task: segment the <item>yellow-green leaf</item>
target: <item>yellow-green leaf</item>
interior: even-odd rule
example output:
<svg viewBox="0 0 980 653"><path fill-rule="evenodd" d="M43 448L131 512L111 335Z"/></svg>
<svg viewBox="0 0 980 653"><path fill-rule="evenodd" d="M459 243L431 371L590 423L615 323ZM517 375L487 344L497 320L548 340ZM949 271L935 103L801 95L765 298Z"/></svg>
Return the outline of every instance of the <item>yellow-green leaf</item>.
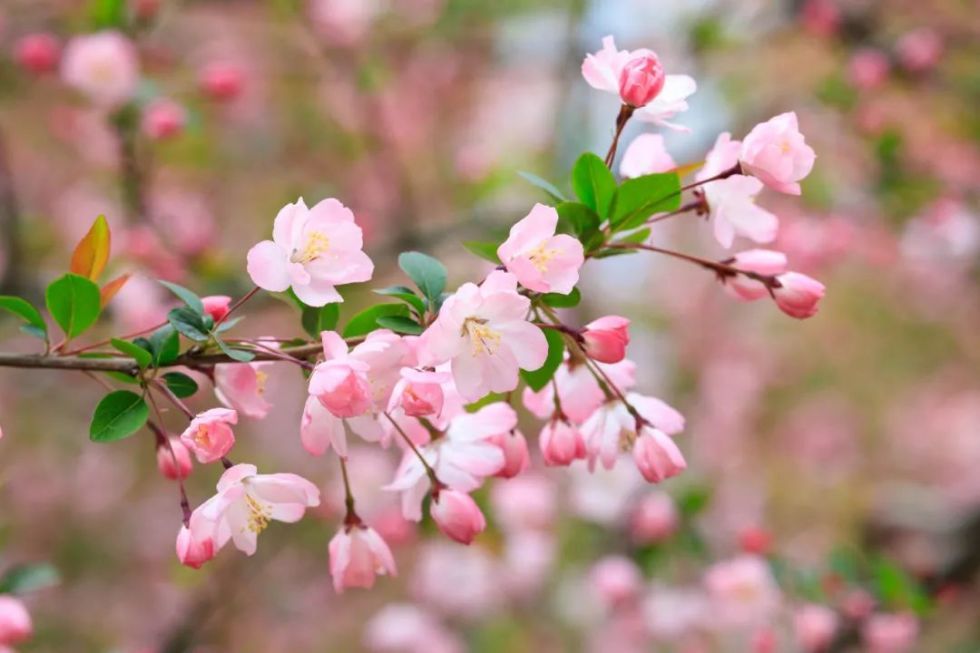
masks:
<svg viewBox="0 0 980 653"><path fill-rule="evenodd" d="M75 274L86 277L92 280L97 280L107 264L110 252L111 242L111 236L109 227L104 215L99 215L88 232L81 240L76 247L71 258L70 271Z"/></svg>

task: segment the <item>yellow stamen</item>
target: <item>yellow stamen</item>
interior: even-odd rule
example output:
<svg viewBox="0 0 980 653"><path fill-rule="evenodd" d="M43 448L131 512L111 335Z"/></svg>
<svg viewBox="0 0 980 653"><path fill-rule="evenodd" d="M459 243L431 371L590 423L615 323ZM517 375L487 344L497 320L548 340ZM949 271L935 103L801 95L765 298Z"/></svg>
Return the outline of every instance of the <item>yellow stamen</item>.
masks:
<svg viewBox="0 0 980 653"><path fill-rule="evenodd" d="M269 505L259 501L246 491L245 496L245 501L249 510L248 529L254 533L259 534L268 526L271 518L271 508Z"/></svg>
<svg viewBox="0 0 980 653"><path fill-rule="evenodd" d="M548 265L551 260L559 254L558 250L553 248L547 248L545 243L541 243L532 250L529 254L529 258L532 264L536 267L539 272L544 273L547 271Z"/></svg>
<svg viewBox="0 0 980 653"><path fill-rule="evenodd" d="M303 250L295 249L290 258L290 262L304 264L310 262L326 254L330 246L329 238L323 233L314 231L308 235Z"/></svg>
<svg viewBox="0 0 980 653"><path fill-rule="evenodd" d="M501 340L501 336L499 332L495 331L486 325L486 320L475 318L467 318L464 322L461 335L468 336L471 343L471 352L473 356L482 354L493 355L500 344Z"/></svg>
<svg viewBox="0 0 980 653"><path fill-rule="evenodd" d="M255 374L256 378L257 392L260 396L264 394L266 388L266 384L268 379L268 375L264 372L258 369Z"/></svg>

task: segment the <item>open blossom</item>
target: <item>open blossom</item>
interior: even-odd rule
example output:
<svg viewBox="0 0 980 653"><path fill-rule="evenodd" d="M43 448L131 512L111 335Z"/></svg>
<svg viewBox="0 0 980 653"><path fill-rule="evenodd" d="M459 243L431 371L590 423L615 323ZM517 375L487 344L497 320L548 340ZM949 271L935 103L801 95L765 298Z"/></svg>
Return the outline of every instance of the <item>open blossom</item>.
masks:
<svg viewBox="0 0 980 653"><path fill-rule="evenodd" d="M214 366L215 395L222 404L252 419L263 419L273 406L264 398L267 379L266 369L274 363L268 361L243 363L223 363Z"/></svg>
<svg viewBox="0 0 980 653"><path fill-rule="evenodd" d="M746 237L758 243L768 243L775 239L778 228L778 217L755 204L755 196L763 189L763 183L756 178L742 175L734 175L724 179L711 182L704 186L704 191L713 224L713 231L716 239L723 247L730 248L736 235Z"/></svg>
<svg viewBox="0 0 980 653"><path fill-rule="evenodd" d="M761 275L770 276L779 275L787 271L787 257L781 252L762 249L754 249L737 253L732 258L731 265L737 269L756 273ZM724 280L725 286L733 296L746 301L753 301L769 295L769 290L765 283L742 275L737 275Z"/></svg>
<svg viewBox="0 0 980 653"><path fill-rule="evenodd" d="M602 41L603 47L597 52L586 56L581 68L584 79L593 88L620 95L620 83L625 67L632 61L653 53L646 49L633 51L618 50L612 36L605 36ZM688 108L686 99L696 91L697 86L693 79L685 75L665 75L662 87L653 99L635 111L634 116L641 120L677 130L687 130L667 121Z"/></svg>
<svg viewBox="0 0 980 653"><path fill-rule="evenodd" d="M821 653L826 650L833 640L838 626L838 618L835 612L826 606L818 604L807 604L796 610L793 621L797 642L806 653Z"/></svg>
<svg viewBox="0 0 980 653"><path fill-rule="evenodd" d="M675 169L677 165L667 150L662 135L645 133L638 136L632 141L625 151L620 164L620 174L625 177L632 178L650 174L666 172Z"/></svg>
<svg viewBox="0 0 980 653"><path fill-rule="evenodd" d="M377 575L397 575L397 569L390 548L376 531L363 525L343 526L331 540L329 545L330 569L335 591L341 593L348 588L371 588Z"/></svg>
<svg viewBox="0 0 980 653"><path fill-rule="evenodd" d="M548 347L546 339L540 329L526 320L531 300L517 293L517 279L513 274L494 270L480 286L467 282L445 301L437 319L421 336L419 360L424 364L437 364L450 360L454 380L461 396L466 400L475 401L490 392L508 392L517 386L519 369L537 370L545 362Z"/></svg>
<svg viewBox="0 0 980 653"><path fill-rule="evenodd" d="M60 45L56 37L49 33L43 32L39 32L26 35L17 40L14 50L14 57L21 66L32 73L39 74L50 72L56 68L60 54Z"/></svg>
<svg viewBox="0 0 980 653"><path fill-rule="evenodd" d="M215 544L215 533L211 523L201 517L201 513L193 513L189 524L181 527L176 540L176 551L178 559L183 565L193 568L198 569L213 558L217 551Z"/></svg>
<svg viewBox="0 0 980 653"><path fill-rule="evenodd" d="M343 355L328 359L317 365L310 379L309 394L316 397L324 407L337 417L353 417L364 414L371 405L371 390L367 377L369 365L365 362L347 354L346 345L335 332L325 332L321 335L326 351L333 345L327 345L327 340L334 341L342 348Z"/></svg>
<svg viewBox="0 0 980 653"><path fill-rule="evenodd" d="M195 453L200 463L209 463L219 460L229 452L235 443L235 437L231 426L237 423L237 412L231 409L221 408L214 408L203 412L194 417L180 437L181 442Z"/></svg>
<svg viewBox="0 0 980 653"><path fill-rule="evenodd" d="M546 464L550 466L569 466L574 460L586 458L585 440L577 427L563 420L553 418L542 429L539 435L539 447Z"/></svg>
<svg viewBox="0 0 980 653"><path fill-rule="evenodd" d="M187 113L184 107L169 99L157 99L148 104L144 110L141 123L144 133L153 140L162 140L175 137L183 131L187 121Z"/></svg>
<svg viewBox="0 0 980 653"><path fill-rule="evenodd" d="M822 283L803 274L795 272L788 272L778 276L776 280L779 285L773 289L773 296L778 307L786 314L799 319L803 319L811 317L817 313L819 304L825 293L825 287Z"/></svg>
<svg viewBox="0 0 980 653"><path fill-rule="evenodd" d="M61 73L65 83L79 91L95 104L113 109L128 101L134 96L139 80L139 65L135 48L128 38L116 31L104 31L88 35L76 36L67 43L62 60Z"/></svg>
<svg viewBox="0 0 980 653"><path fill-rule="evenodd" d="M471 543L476 536L486 528L485 518L476 503L469 494L449 489L442 489L434 494L430 509L431 516L442 533L454 540L467 545Z"/></svg>
<svg viewBox="0 0 980 653"><path fill-rule="evenodd" d="M798 182L807 177L813 168L816 156L813 150L806 144L804 136L799 130L796 112L787 112L755 126L742 141L739 159L743 170L752 175L774 190L791 195L800 195L801 189Z"/></svg>
<svg viewBox="0 0 980 653"><path fill-rule="evenodd" d="M513 225L507 240L499 246L497 253L507 270L517 277L518 283L536 292L569 294L578 282L579 270L584 262L583 245L571 235L555 233L559 217L554 207L536 204L525 218Z"/></svg>
<svg viewBox="0 0 980 653"><path fill-rule="evenodd" d="M626 348L629 343L629 319L619 316L604 316L593 321L586 325L582 332L583 344L586 354L594 360L604 363L613 364L621 361L625 358Z"/></svg>
<svg viewBox="0 0 980 653"><path fill-rule="evenodd" d="M20 643L30 638L33 632L33 627L30 615L21 600L11 595L3 594L0 598L0 645L12 645Z"/></svg>
<svg viewBox="0 0 980 653"><path fill-rule="evenodd" d="M217 484L217 494L198 507L191 516L191 536L197 542L208 536L212 538L215 550L220 550L230 539L238 549L248 555L253 555L257 547L257 536L274 520L289 523L297 522L304 515L307 508L314 507L320 504L320 492L313 483L297 475L289 473L258 474L256 466L249 464L237 464L225 471Z"/></svg>
<svg viewBox="0 0 980 653"><path fill-rule="evenodd" d="M663 88L665 81L665 73L663 67L655 53L651 51L643 51L639 54L635 53L633 57L623 66L619 80L619 90L621 98L625 104L635 108L643 107L653 100Z"/></svg>
<svg viewBox="0 0 980 653"><path fill-rule="evenodd" d="M369 280L373 273L373 263L362 250L362 231L355 222L353 213L336 199L325 199L309 209L301 197L296 203L285 205L274 220L273 239L260 242L249 250L247 270L254 283L263 289L274 292L282 292L291 287L301 301L310 306L322 306L328 303L344 301L334 286Z"/></svg>
<svg viewBox="0 0 980 653"><path fill-rule="evenodd" d="M170 437L169 442L169 447L166 443L158 444L156 453L158 469L164 477L173 480L187 478L190 474L192 467L192 462L189 450L178 438Z"/></svg>

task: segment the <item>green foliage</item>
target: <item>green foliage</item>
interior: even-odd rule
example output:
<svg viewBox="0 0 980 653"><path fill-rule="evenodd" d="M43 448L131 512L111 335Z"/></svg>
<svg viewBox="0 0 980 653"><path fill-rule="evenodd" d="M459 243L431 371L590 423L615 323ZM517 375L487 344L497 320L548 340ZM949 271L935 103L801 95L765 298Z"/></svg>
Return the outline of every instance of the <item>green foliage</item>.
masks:
<svg viewBox="0 0 980 653"><path fill-rule="evenodd" d="M931 605L930 599L920 584L912 578L902 569L894 563L885 559L879 559L874 565L873 571L874 585L879 598L886 607L892 610L912 610L921 616L930 609Z"/></svg>
<svg viewBox="0 0 980 653"><path fill-rule="evenodd" d="M429 306L436 312L441 304L441 297L447 283L447 271L444 265L436 259L432 257L419 252L404 252L397 257L399 266L417 286L429 302Z"/></svg>
<svg viewBox="0 0 980 653"><path fill-rule="evenodd" d="M92 24L95 29L123 28L126 22L126 4L125 0L90 0L89 5L89 14Z"/></svg>
<svg viewBox="0 0 980 653"><path fill-rule="evenodd" d="M611 205L616 192L616 182L612 173L600 157L592 153L588 152L581 155L575 164L572 173L572 186L580 201L602 217L608 217Z"/></svg>
<svg viewBox="0 0 980 653"><path fill-rule="evenodd" d="M657 173L627 180L616 190L610 223L616 231L624 231L639 227L654 213L677 210L680 206L681 198L681 188L679 176L675 173Z"/></svg>
<svg viewBox="0 0 980 653"><path fill-rule="evenodd" d="M204 315L204 308L202 300L198 295L186 288L177 284L161 280L158 281L182 301L194 312L200 315Z"/></svg>
<svg viewBox="0 0 980 653"><path fill-rule="evenodd" d="M562 335L554 329L542 329L548 343L548 352L544 364L536 370L531 371L521 370L521 376L530 388L535 391L541 390L552 378L555 372L563 360L565 344Z"/></svg>
<svg viewBox="0 0 980 653"><path fill-rule="evenodd" d="M304 306L302 310L301 323L305 332L311 337L315 339L319 338L321 332L334 330L339 320L339 305L335 303L331 303L320 307L314 307Z"/></svg>
<svg viewBox="0 0 980 653"><path fill-rule="evenodd" d="M476 255L492 263L499 265L501 262L497 253L500 243L475 241L465 241L463 246Z"/></svg>
<svg viewBox="0 0 980 653"><path fill-rule="evenodd" d="M0 579L0 594L22 594L57 585L60 581L60 576L57 571L52 565L44 563L28 564L19 565L9 568Z"/></svg>
<svg viewBox="0 0 980 653"><path fill-rule="evenodd" d="M396 285L377 290L372 291L378 295L394 297L399 299L405 302L413 308L420 316L424 314L426 310L424 301L416 295L412 289L405 286Z"/></svg>
<svg viewBox="0 0 980 653"><path fill-rule="evenodd" d="M179 356L179 337L176 330L169 324L161 327L154 332L146 342L149 346L148 349L153 353L154 365L161 366L172 364ZM135 341L146 348L140 341L145 339L138 339Z"/></svg>
<svg viewBox="0 0 980 653"><path fill-rule="evenodd" d="M141 369L145 369L153 363L153 354L149 349L145 348L139 344L137 344L116 338L112 338L110 341L113 347L135 360Z"/></svg>
<svg viewBox="0 0 980 653"><path fill-rule="evenodd" d="M210 326L207 322L209 317L196 312L190 306L183 306L171 310L167 315L168 321L176 331L188 338L196 342L207 342L210 338Z"/></svg>
<svg viewBox="0 0 980 653"><path fill-rule="evenodd" d="M381 304L369 308L357 314L349 320L342 334L344 338L352 338L365 335L381 327L378 323L378 318L390 316L401 316L407 318L409 314L408 307L403 304Z"/></svg>
<svg viewBox="0 0 980 653"><path fill-rule="evenodd" d="M71 273L67 273L53 282L47 287L45 295L47 308L54 319L64 331L67 338L72 338L82 333L93 325L97 320L101 311L101 298L98 286L87 278Z"/></svg>
<svg viewBox="0 0 980 653"><path fill-rule="evenodd" d="M581 293L578 288L573 288L571 292L567 294L552 293L548 293L541 295L540 300L548 306L556 308L569 308L577 306L581 300Z"/></svg>
<svg viewBox="0 0 980 653"><path fill-rule="evenodd" d="M563 202L568 201L568 198L555 186L550 182L532 173L524 171L519 171L518 175L536 187L542 190L552 197L555 201Z"/></svg>
<svg viewBox="0 0 980 653"><path fill-rule="evenodd" d="M379 316L376 320L378 326L389 329L397 333L412 335L420 335L424 330L422 326L409 317L397 315Z"/></svg>
<svg viewBox="0 0 980 653"><path fill-rule="evenodd" d="M171 372L163 375L163 379L170 391L179 398L186 398L194 395L198 391L199 387L196 381L185 374L177 372Z"/></svg>
<svg viewBox="0 0 980 653"><path fill-rule="evenodd" d="M576 235L584 243L598 231L602 220L596 212L584 204L572 202L563 202L555 207L559 215L559 222L558 227L560 231Z"/></svg>
<svg viewBox="0 0 980 653"><path fill-rule="evenodd" d="M149 409L143 397L130 391L114 391L103 398L96 407L90 426L90 439L95 442L110 442L125 438L133 434L145 424L149 415Z"/></svg>
<svg viewBox="0 0 980 653"><path fill-rule="evenodd" d="M19 297L13 296L0 296L0 309L8 312L23 319L27 324L21 327L24 332L47 341L47 326L40 312L31 304L27 301Z"/></svg>
<svg viewBox="0 0 980 653"><path fill-rule="evenodd" d="M234 360L241 362L249 362L255 359L255 355L253 352L233 347L229 345L220 338L215 335L214 340L222 352Z"/></svg>

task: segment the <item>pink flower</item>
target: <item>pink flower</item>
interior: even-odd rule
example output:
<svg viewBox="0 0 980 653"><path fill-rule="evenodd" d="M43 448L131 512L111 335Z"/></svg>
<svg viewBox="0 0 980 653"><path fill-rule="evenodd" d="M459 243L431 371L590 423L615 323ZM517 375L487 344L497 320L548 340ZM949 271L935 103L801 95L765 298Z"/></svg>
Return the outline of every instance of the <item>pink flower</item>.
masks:
<svg viewBox="0 0 980 653"><path fill-rule="evenodd" d="M626 318L618 316L604 316L588 324L582 332L585 352L590 358L603 363L611 364L620 362L625 358L626 348L629 343L629 327L630 321Z"/></svg>
<svg viewBox="0 0 980 653"><path fill-rule="evenodd" d="M21 600L12 595L0 595L0 645L14 645L22 642L30 638L33 632L32 621L30 615Z"/></svg>
<svg viewBox="0 0 980 653"><path fill-rule="evenodd" d="M851 83L860 90L869 91L879 87L887 81L890 68L890 63L886 54L878 50L870 48L862 48L854 53L848 65L848 77Z"/></svg>
<svg viewBox="0 0 980 653"><path fill-rule="evenodd" d="M738 163L742 145L741 141L733 140L729 132L722 132L717 138L711 150L707 153L704 165L696 176L696 181L704 181L731 169Z"/></svg>
<svg viewBox="0 0 980 653"><path fill-rule="evenodd" d="M580 269L584 261L583 245L575 238L566 234L555 234L559 216L553 207L536 204L527 216L512 226L508 239L498 247L497 253L509 273L516 275L518 283L536 292L569 294L578 282Z"/></svg>
<svg viewBox="0 0 980 653"><path fill-rule="evenodd" d="M453 377L460 395L468 401L475 401L490 392L509 392L517 386L519 369L535 370L542 366L547 356L547 341L540 329L526 320L531 300L517 293L517 279L513 274L494 270L480 286L467 282L444 302L437 319L421 336L420 363L437 364L450 360Z"/></svg>
<svg viewBox="0 0 980 653"><path fill-rule="evenodd" d="M440 414L442 410L444 399L442 384L449 380L449 375L439 372L424 371L411 368L403 368L400 373L401 378L392 393L390 408L400 406L408 417L422 417Z"/></svg>
<svg viewBox="0 0 980 653"><path fill-rule="evenodd" d="M766 562L761 557L746 555L714 564L706 572L704 582L713 602L716 616L723 622L730 626L744 626L762 623L777 610L781 601L778 587Z"/></svg>
<svg viewBox="0 0 980 653"><path fill-rule="evenodd" d="M467 545L471 543L476 536L486 528L485 518L476 503L468 494L448 489L442 489L433 494L433 498L430 508L430 514L442 533L456 541Z"/></svg>
<svg viewBox="0 0 980 653"><path fill-rule="evenodd" d="M324 407L337 417L353 417L364 414L371 405L370 388L367 377L368 364L349 356L327 360L317 365L310 378L309 394L316 397ZM322 338L339 338L335 332L323 332Z"/></svg>
<svg viewBox="0 0 980 653"><path fill-rule="evenodd" d="M703 188L713 222L713 229L716 240L724 247L731 248L736 235L743 236L760 243L768 243L775 239L778 228L778 218L755 204L755 196L763 189L763 184L759 179L741 175L734 175L727 178L707 183Z"/></svg>
<svg viewBox="0 0 980 653"><path fill-rule="evenodd" d="M318 33L333 46L353 46L363 39L369 32L375 17L379 12L380 6L376 0L310 0L309 5L310 20Z"/></svg>
<svg viewBox="0 0 980 653"><path fill-rule="evenodd" d="M208 63L201 71L199 77L199 84L203 92L212 99L218 101L226 101L231 100L239 96L243 90L245 75L241 68L235 63L220 61Z"/></svg>
<svg viewBox="0 0 980 653"><path fill-rule="evenodd" d="M224 408L213 408L198 414L190 423L180 437L181 442L195 453L199 462L205 464L219 460L229 452L235 443L235 437L231 426L237 423L237 411Z"/></svg>
<svg viewBox="0 0 980 653"><path fill-rule="evenodd" d="M632 560L620 555L611 555L601 559L594 565L589 574L590 585L603 602L610 606L620 605L637 597L643 585L643 578L639 568Z"/></svg>
<svg viewBox="0 0 980 653"><path fill-rule="evenodd" d="M215 395L222 404L252 419L263 419L268 413L272 406L264 397L267 379L266 369L273 364L270 362L253 362L249 363L229 363L214 365Z"/></svg>
<svg viewBox="0 0 980 653"><path fill-rule="evenodd" d="M164 477L173 480L187 478L192 470L192 462L189 450L178 438L170 437L168 447L166 443L157 445L157 465L159 470Z"/></svg>
<svg viewBox="0 0 980 653"><path fill-rule="evenodd" d="M679 522L679 517L677 508L670 496L662 492L652 492L643 496L631 513L629 521L629 530L633 541L641 546L659 542L671 536L677 529Z"/></svg>
<svg viewBox="0 0 980 653"><path fill-rule="evenodd" d="M801 12L801 18L804 28L817 36L828 37L834 34L840 26L841 18L841 13L834 0L806 0Z"/></svg>
<svg viewBox="0 0 980 653"><path fill-rule="evenodd" d="M796 610L793 618L796 638L800 646L808 653L820 653L826 650L834 638L838 625L838 617L832 609L820 604L807 604Z"/></svg>
<svg viewBox="0 0 980 653"><path fill-rule="evenodd" d="M183 130L187 121L187 114L185 108L171 100L163 98L152 101L144 108L142 119L142 130L150 138L154 140L162 140L172 138L180 134Z"/></svg>
<svg viewBox="0 0 980 653"><path fill-rule="evenodd" d="M500 449L504 457L504 464L495 476L502 478L513 478L526 470L530 463L527 440L521 432L514 430L509 433L503 433L493 436L488 440Z"/></svg>
<svg viewBox="0 0 980 653"><path fill-rule="evenodd" d="M564 415L574 424L582 424L604 401L606 397L586 364L568 360L558 368L552 383L547 384L541 391L535 392L526 387L523 394L523 401L528 410L541 419L547 419L553 415L555 408L555 390L556 386ZM597 363L606 375L621 389L631 388L635 383L635 364L627 360L611 365Z"/></svg>
<svg viewBox="0 0 980 653"><path fill-rule="evenodd" d="M788 272L778 276L776 280L779 285L773 289L773 296L779 308L786 314L799 319L805 319L811 317L817 313L819 303L825 293L825 286L818 281L800 273L794 272Z"/></svg>
<svg viewBox="0 0 980 653"><path fill-rule="evenodd" d="M870 617L864 625L862 631L862 636L868 648L869 653L905 653L911 650L918 637L919 624L912 614L889 614L879 613Z"/></svg>
<svg viewBox="0 0 980 653"><path fill-rule="evenodd" d="M372 588L376 575L397 575L396 565L389 547L376 531L363 525L355 525L341 528L329 543L330 568L335 592L341 593L348 588Z"/></svg>
<svg viewBox="0 0 980 653"><path fill-rule="evenodd" d="M777 251L761 249L754 249L737 253L733 258L731 264L734 268L767 276L777 276L787 271L787 260L785 254ZM763 282L740 275L724 279L725 286L733 296L746 301L752 301L769 295L769 289Z"/></svg>
<svg viewBox="0 0 980 653"><path fill-rule="evenodd" d="M38 32L25 35L18 40L14 47L14 56L17 62L25 69L34 74L41 74L51 72L56 68L60 54L60 44L56 37L51 34L43 32Z"/></svg>
<svg viewBox="0 0 980 653"><path fill-rule="evenodd" d="M812 170L816 156L812 148L807 145L804 137L799 130L796 112L788 112L777 116L753 128L743 141L740 154L740 160L743 170L761 180L766 186L783 193L797 195L801 193L799 181L805 178Z"/></svg>
<svg viewBox="0 0 980 653"><path fill-rule="evenodd" d="M655 53L651 51L642 51L642 53L635 56L623 66L619 79L619 92L624 104L637 108L643 107L653 100L663 89L665 82L665 73L663 67Z"/></svg>
<svg viewBox="0 0 980 653"><path fill-rule="evenodd" d="M67 44L62 61L61 73L65 83L79 91L95 104L109 108L115 108L127 102L134 96L139 80L139 64L135 48L128 38L116 31L104 31L93 34L73 37Z"/></svg>
<svg viewBox="0 0 980 653"><path fill-rule="evenodd" d="M674 435L684 429L684 419L681 414L661 400L629 392L625 397L645 421L638 430L637 421L621 401L609 401L597 409L582 426L581 430L585 439L590 469L599 461L607 469L611 469L617 462L620 452L633 450L634 459L644 478L653 483L678 473L686 466L682 455L667 435Z"/></svg>
<svg viewBox="0 0 980 653"><path fill-rule="evenodd" d="M229 312L231 301L231 297L223 295L214 295L203 297L202 300L204 310L213 320L217 321L223 319Z"/></svg>
<svg viewBox="0 0 980 653"><path fill-rule="evenodd" d="M217 552L214 539L214 530L211 523L201 518L200 513L193 513L190 522L190 526L182 526L178 534L176 542L176 551L178 560L184 565L198 570L205 563L211 560Z"/></svg>
<svg viewBox="0 0 980 653"><path fill-rule="evenodd" d="M304 515L307 508L320 505L320 492L313 483L297 475L288 473L258 474L256 466L249 464L237 464L225 471L217 484L217 494L198 507L191 516L191 536L194 541L203 541L209 535L213 539L215 550L220 550L230 539L240 551L248 555L253 555L257 547L257 537L273 520L289 523L297 522Z"/></svg>
<svg viewBox="0 0 980 653"><path fill-rule="evenodd" d="M274 292L282 292L291 287L299 299L309 306L322 306L328 303L344 301L334 286L369 280L373 273L374 265L362 250L362 231L355 223L353 213L336 199L325 199L309 210L301 197L295 204L286 204L275 219L272 241L261 241L248 252L248 271L254 283L263 289Z"/></svg>
<svg viewBox="0 0 980 653"><path fill-rule="evenodd" d="M921 73L927 71L935 67L943 57L944 45L942 37L933 29L929 27L921 27L907 33L899 39L896 45L896 54L901 65L910 72Z"/></svg>
<svg viewBox="0 0 980 653"><path fill-rule="evenodd" d="M585 441L579 429L563 420L556 419L548 422L542 429L539 435L539 446L543 457L547 465L554 466L567 466L577 459L584 459L586 455Z"/></svg>
<svg viewBox="0 0 980 653"><path fill-rule="evenodd" d="M677 475L687 468L686 461L677 446L669 436L655 429L643 429L639 434L633 446L633 454L635 462L642 475L648 482L657 483Z"/></svg>
<svg viewBox="0 0 980 653"><path fill-rule="evenodd" d="M651 134L647 133L636 137L630 144L623 155L620 165L620 174L625 177L632 178L650 174L666 172L673 170L677 167L675 162L666 149L663 136L659 134Z"/></svg>

